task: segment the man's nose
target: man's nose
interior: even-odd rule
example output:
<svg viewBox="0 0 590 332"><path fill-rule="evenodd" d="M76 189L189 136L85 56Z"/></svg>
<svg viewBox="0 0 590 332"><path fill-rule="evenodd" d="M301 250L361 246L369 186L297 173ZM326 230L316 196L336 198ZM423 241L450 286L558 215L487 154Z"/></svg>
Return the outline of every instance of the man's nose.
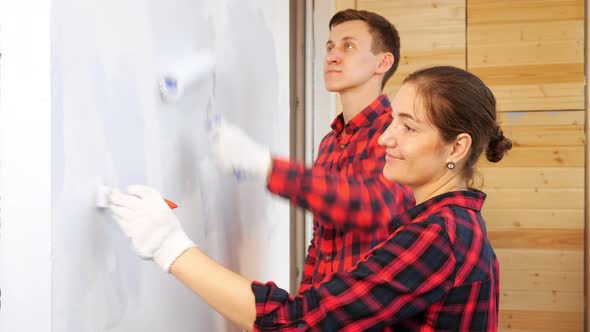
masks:
<svg viewBox="0 0 590 332"><path fill-rule="evenodd" d="M328 53L327 52L326 59L327 63L340 63L341 59L341 56L339 52L335 50L333 50Z"/></svg>

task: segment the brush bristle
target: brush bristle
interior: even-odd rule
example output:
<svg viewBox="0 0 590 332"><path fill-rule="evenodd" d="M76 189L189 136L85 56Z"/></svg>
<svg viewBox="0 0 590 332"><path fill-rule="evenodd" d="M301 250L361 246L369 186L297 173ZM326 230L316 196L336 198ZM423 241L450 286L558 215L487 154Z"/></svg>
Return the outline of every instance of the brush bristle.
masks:
<svg viewBox="0 0 590 332"><path fill-rule="evenodd" d="M107 208L108 206L108 197L112 190L109 186L99 185L97 189L96 198L96 206L99 208Z"/></svg>

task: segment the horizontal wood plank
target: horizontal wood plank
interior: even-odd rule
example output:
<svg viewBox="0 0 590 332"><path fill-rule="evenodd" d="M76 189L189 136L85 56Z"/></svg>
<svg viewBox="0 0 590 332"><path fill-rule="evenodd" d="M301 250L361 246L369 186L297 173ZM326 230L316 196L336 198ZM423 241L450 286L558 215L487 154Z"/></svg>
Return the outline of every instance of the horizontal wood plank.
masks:
<svg viewBox="0 0 590 332"><path fill-rule="evenodd" d="M584 202L584 189L538 189L530 188L528 189L500 189L496 190L490 189L486 191L487 197L484 209L547 209L551 210L562 209L583 209L585 205Z"/></svg>
<svg viewBox="0 0 590 332"><path fill-rule="evenodd" d="M567 272L584 273L584 252L581 250L560 250L538 249L502 248L494 248L502 270L539 271Z"/></svg>
<svg viewBox="0 0 590 332"><path fill-rule="evenodd" d="M584 230L560 229L518 229L510 230L504 229L502 230L488 230L488 237L491 243L494 248L506 248L511 249L515 248L530 249L544 249L567 250L578 250L580 251L584 249Z"/></svg>
<svg viewBox="0 0 590 332"><path fill-rule="evenodd" d="M493 163L486 160L484 154L480 159L478 163L479 167L565 167L572 167L577 168L584 167L585 163L584 152L584 147L575 147L568 146L564 147L513 147L504 157L499 163Z"/></svg>
<svg viewBox="0 0 590 332"><path fill-rule="evenodd" d="M499 331L520 332L578 332L583 331L584 325L584 317L582 313L578 312L561 312L545 311L523 310L501 310L499 317Z"/></svg>
<svg viewBox="0 0 590 332"><path fill-rule="evenodd" d="M584 82L554 84L547 82L548 83L533 85L512 85L508 86L500 85L490 87L497 100L497 112L516 111L545 111L568 110L583 110L585 101ZM484 81L486 77L481 77Z"/></svg>
<svg viewBox="0 0 590 332"><path fill-rule="evenodd" d="M584 168L519 168L515 167L495 168L483 168L478 168L478 172L474 180L474 185L478 188L483 188L484 191L491 190L522 189L584 189L584 184L585 172Z"/></svg>
<svg viewBox="0 0 590 332"><path fill-rule="evenodd" d="M582 313L584 306L584 296L583 291L573 292L534 290L530 291L514 290L501 290L500 301L500 308L503 310L533 310L559 312L577 312Z"/></svg>
<svg viewBox="0 0 590 332"><path fill-rule="evenodd" d="M507 269L501 271L501 290L518 290L533 291L537 290L548 291L556 291L575 292L580 291L583 287L584 275L576 272L552 271L520 271Z"/></svg>
<svg viewBox="0 0 590 332"><path fill-rule="evenodd" d="M584 39L583 18L578 19L547 21L525 21L502 23L498 22L490 24L471 24L468 28L470 33L468 37L470 42L478 45L483 44L491 44L495 43L499 44L520 43L541 43L551 41L578 41ZM562 60L557 63L563 63ZM583 45L575 47L583 47Z"/></svg>
<svg viewBox="0 0 590 332"><path fill-rule="evenodd" d="M511 139L514 147L563 147L567 146L584 147L586 140L583 123L578 125L567 125L523 126L504 126L504 135Z"/></svg>
<svg viewBox="0 0 590 332"><path fill-rule="evenodd" d="M584 0L523 0L515 1L501 0L497 1L475 0L468 2L467 51L467 68L489 85L497 100L497 111L580 110L585 108L585 84L584 63L585 55Z"/></svg>
<svg viewBox="0 0 590 332"><path fill-rule="evenodd" d="M549 229L576 230L583 231L585 226L584 213L584 209L490 209L484 208L482 211L488 231L524 229Z"/></svg>
<svg viewBox="0 0 590 332"><path fill-rule="evenodd" d="M470 0L468 3L469 9L468 20L470 25L508 23L535 22L544 21L584 20L584 0L520 0L516 1L508 0Z"/></svg>
<svg viewBox="0 0 590 332"><path fill-rule="evenodd" d="M551 125L555 126L568 125L585 125L585 110L580 110L578 111L551 111L529 112L515 111L498 113L497 115L499 123L503 126L511 126L515 125L524 126L542 126Z"/></svg>
<svg viewBox="0 0 590 332"><path fill-rule="evenodd" d="M489 66L482 66L471 63L478 60L474 59L478 52L472 55L468 64L469 71L483 79L485 83L496 88L503 86L507 86L534 85L538 87L539 91L531 96L533 96L546 93L542 89L542 85L547 83L554 84L562 83L567 84L579 84L584 78L584 64L571 62L553 64L548 62L537 64L532 64L524 58L519 60L526 64L515 64L514 62L500 63L491 59L491 55L487 53L487 50L482 50L481 56L484 62L494 64ZM555 45L552 47L565 47L562 45ZM515 58L510 61L517 61ZM553 92L549 92L549 95Z"/></svg>

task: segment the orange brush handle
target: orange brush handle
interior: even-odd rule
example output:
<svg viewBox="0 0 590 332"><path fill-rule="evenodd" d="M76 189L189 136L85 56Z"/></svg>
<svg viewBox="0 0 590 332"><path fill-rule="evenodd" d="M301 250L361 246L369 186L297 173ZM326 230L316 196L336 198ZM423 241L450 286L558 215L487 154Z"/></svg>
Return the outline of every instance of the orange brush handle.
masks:
<svg viewBox="0 0 590 332"><path fill-rule="evenodd" d="M164 198L164 200L166 203L170 208L170 209L174 209L178 207L178 205L173 202L169 200Z"/></svg>

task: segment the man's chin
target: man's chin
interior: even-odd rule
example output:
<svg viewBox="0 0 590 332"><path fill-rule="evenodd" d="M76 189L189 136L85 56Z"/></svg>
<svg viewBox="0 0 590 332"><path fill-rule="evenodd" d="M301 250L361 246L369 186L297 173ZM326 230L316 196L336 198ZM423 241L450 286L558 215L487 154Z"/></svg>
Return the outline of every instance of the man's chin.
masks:
<svg viewBox="0 0 590 332"><path fill-rule="evenodd" d="M342 91L344 88L342 86L334 84L330 84L332 85L326 85L326 90L330 92L338 93Z"/></svg>

